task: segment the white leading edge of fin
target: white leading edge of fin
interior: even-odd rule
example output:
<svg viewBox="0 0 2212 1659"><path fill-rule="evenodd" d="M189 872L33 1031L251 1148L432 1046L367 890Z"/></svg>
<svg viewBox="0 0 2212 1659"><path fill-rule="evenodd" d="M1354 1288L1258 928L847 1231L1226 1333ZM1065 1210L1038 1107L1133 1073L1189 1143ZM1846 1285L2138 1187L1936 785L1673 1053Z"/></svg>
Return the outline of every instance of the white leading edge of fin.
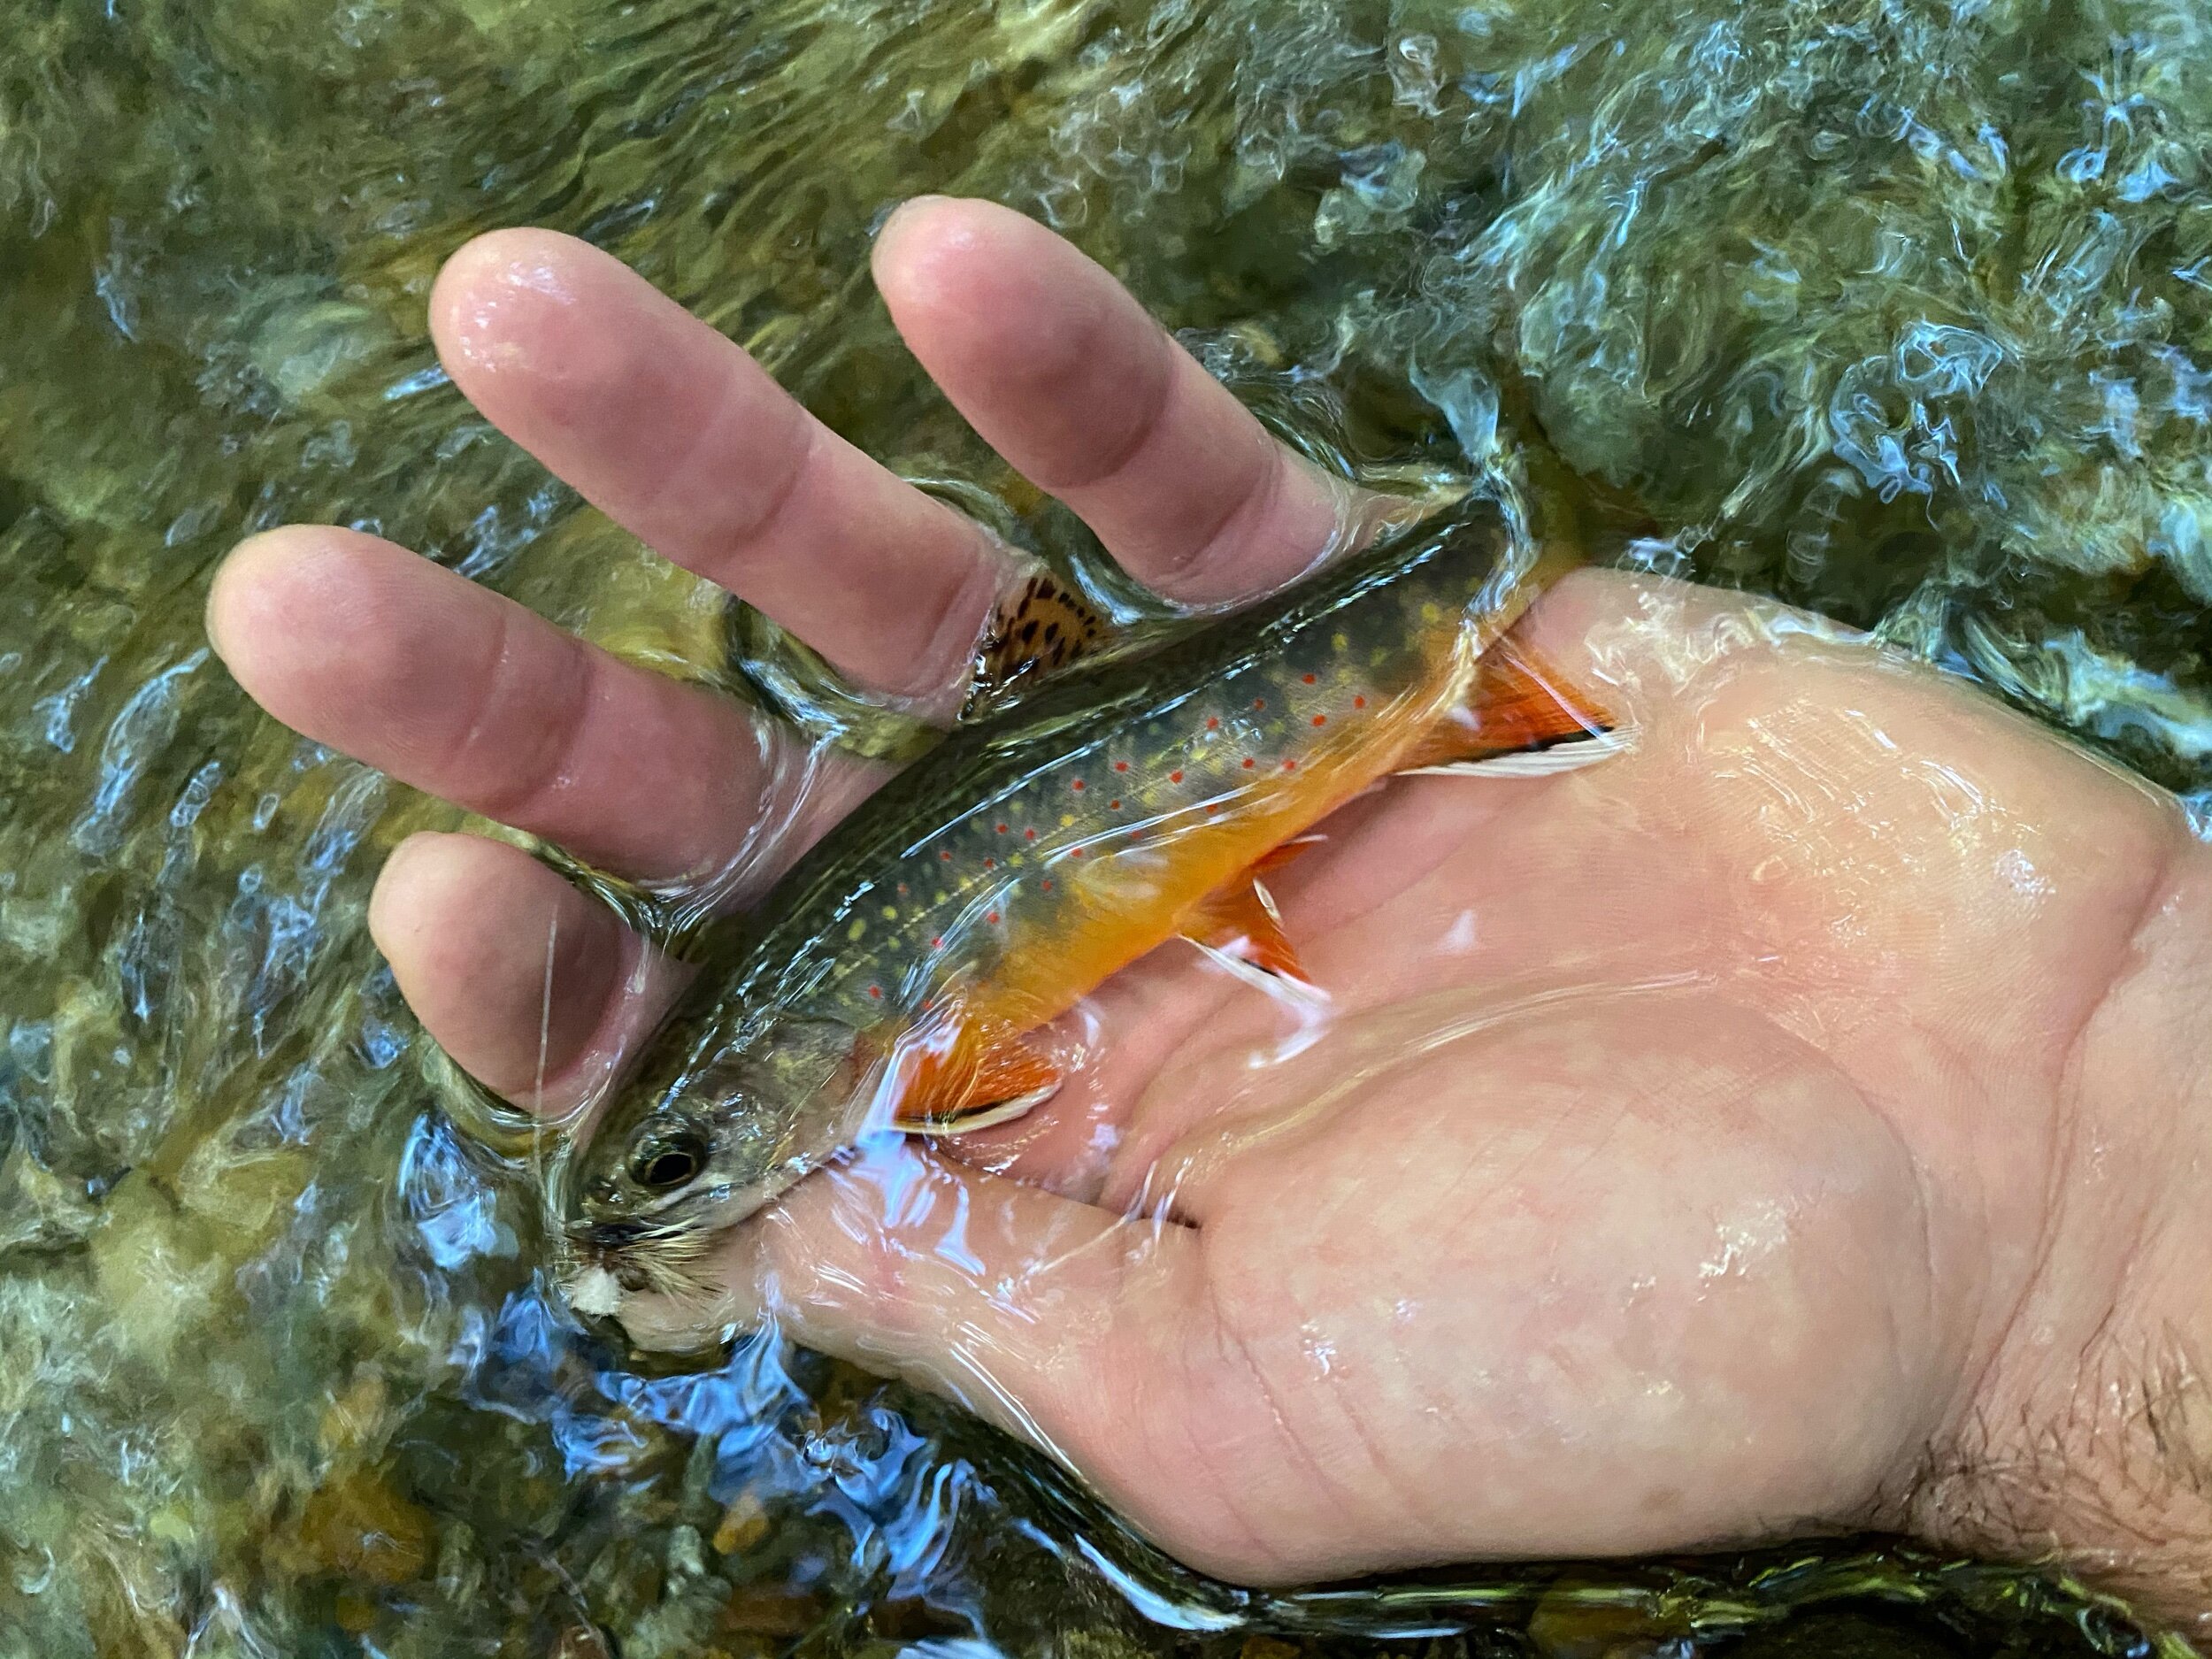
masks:
<svg viewBox="0 0 2212 1659"><path fill-rule="evenodd" d="M1498 778L1541 778L1578 770L1599 763L1627 749L1633 729L1617 730L1540 749L1436 765L1409 768L1399 775L1428 775Z"/></svg>
<svg viewBox="0 0 2212 1659"><path fill-rule="evenodd" d="M894 1125L904 1133L927 1137L961 1135L1014 1121L1056 1094L1063 1085L1056 1080L978 1112L964 1115L953 1122Z"/></svg>
<svg viewBox="0 0 2212 1659"><path fill-rule="evenodd" d="M1289 978L1271 972L1221 949L1184 934L1183 941L1236 978L1293 1008L1310 1011L1328 1005L1333 1001L1325 989L1309 981Z"/></svg>

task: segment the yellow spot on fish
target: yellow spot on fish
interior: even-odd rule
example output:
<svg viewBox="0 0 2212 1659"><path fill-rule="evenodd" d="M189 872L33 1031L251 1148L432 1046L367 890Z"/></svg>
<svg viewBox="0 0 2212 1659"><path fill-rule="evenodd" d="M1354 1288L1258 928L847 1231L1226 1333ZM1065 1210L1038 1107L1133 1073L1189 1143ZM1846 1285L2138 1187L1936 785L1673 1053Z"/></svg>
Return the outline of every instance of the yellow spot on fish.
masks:
<svg viewBox="0 0 2212 1659"><path fill-rule="evenodd" d="M882 915L886 920L896 920L898 917L898 911L895 906L887 905L883 907Z"/></svg>
<svg viewBox="0 0 2212 1659"><path fill-rule="evenodd" d="M848 931L848 939L854 941L857 941L864 937L865 931L865 923L864 918L855 918Z"/></svg>
<svg viewBox="0 0 2212 1659"><path fill-rule="evenodd" d="M1433 624L1442 620L1442 612L1440 607L1433 603L1424 603L1421 611L1422 619L1425 622Z"/></svg>
<svg viewBox="0 0 2212 1659"><path fill-rule="evenodd" d="M1075 821L1074 816L1064 814L1059 820L1062 827L1071 827Z"/></svg>
<svg viewBox="0 0 2212 1659"><path fill-rule="evenodd" d="M1336 633L1332 639L1332 648L1334 651L1342 652L1348 649L1348 637L1344 633Z"/></svg>

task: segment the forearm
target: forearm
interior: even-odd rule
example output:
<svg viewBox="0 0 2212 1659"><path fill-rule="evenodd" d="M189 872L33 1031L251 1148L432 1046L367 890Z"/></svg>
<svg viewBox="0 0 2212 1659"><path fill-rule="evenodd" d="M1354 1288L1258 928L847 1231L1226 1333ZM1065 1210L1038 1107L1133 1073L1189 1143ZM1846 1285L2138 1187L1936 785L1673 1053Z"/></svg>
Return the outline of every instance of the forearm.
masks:
<svg viewBox="0 0 2212 1659"><path fill-rule="evenodd" d="M2153 894L2133 949L2078 1043L2059 1131L2061 1153L2039 1267L1945 1443L1933 1449L1907 1498L1905 1520L1914 1532L1947 1546L2006 1558L2050 1560L2131 1601L2147 1619L2170 1624L2212 1652L2212 849L2191 843L2177 847L2170 872Z"/></svg>

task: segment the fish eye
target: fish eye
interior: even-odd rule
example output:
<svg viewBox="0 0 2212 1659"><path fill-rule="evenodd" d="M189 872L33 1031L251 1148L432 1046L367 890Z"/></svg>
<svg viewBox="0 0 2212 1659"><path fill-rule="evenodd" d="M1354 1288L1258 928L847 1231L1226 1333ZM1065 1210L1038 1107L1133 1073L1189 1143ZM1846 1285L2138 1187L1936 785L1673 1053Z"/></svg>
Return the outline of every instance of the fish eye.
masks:
<svg viewBox="0 0 2212 1659"><path fill-rule="evenodd" d="M639 1148L631 1160L630 1172L635 1182L650 1192L665 1192L685 1185L696 1177L705 1164L706 1150L704 1141L695 1132L680 1131L672 1135L652 1139Z"/></svg>

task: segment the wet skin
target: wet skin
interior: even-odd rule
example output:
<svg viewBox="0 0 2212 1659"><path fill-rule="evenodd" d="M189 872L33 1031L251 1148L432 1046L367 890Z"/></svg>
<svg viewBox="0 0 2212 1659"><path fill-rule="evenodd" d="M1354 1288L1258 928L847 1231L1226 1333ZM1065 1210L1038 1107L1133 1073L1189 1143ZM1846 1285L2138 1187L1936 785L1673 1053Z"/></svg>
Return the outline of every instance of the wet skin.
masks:
<svg viewBox="0 0 2212 1659"><path fill-rule="evenodd" d="M1631 752L1551 780L1402 779L1327 820L1328 841L1273 883L1291 937L1333 1002L1328 1037L1276 1065L1296 1018L1183 948L1160 950L1111 980L1087 1015L1100 1059L1030 1120L956 1144L872 1143L722 1242L715 1306L636 1310L633 1328L667 1341L767 1310L805 1342L915 1379L1054 1448L1173 1552L1229 1578L1278 1582L1477 1555L1630 1553L1872 1524L1995 1555L2059 1553L2178 1622L2212 1617L2212 1305L2211 856L2174 807L1978 695L1775 607L1706 590L1592 572L1567 579L1525 618L1519 636L1638 732ZM457 253L433 295L432 326L454 380L491 419L657 550L754 600L863 682L944 703L1002 577L977 533L813 424L741 354L598 252L547 232L507 232ZM774 757L739 710L612 659L401 549L344 530L296 526L240 548L211 596L211 634L238 679L277 718L432 792L650 880L695 876L728 862L759 811L788 812L784 862L880 776L850 766L800 804L778 797ZM1209 604L1262 593L1299 572L1358 505L1281 450L1102 273L1038 226L989 205L927 200L896 214L877 242L876 280L910 348L987 440L1087 518L1126 569L1171 595ZM609 1073L672 995L678 976L606 914L510 846L424 834L387 866L371 923L425 1026L490 1087L534 1095L549 919L559 920L544 1099L563 1109Z"/></svg>

